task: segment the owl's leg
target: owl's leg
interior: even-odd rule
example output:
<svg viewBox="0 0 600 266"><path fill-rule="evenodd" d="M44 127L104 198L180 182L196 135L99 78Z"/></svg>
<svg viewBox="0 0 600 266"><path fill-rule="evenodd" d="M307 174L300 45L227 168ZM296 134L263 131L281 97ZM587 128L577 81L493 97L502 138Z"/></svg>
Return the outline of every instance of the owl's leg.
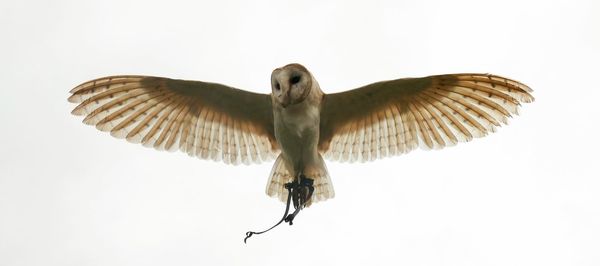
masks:
<svg viewBox="0 0 600 266"><path fill-rule="evenodd" d="M293 182L285 184L287 186L292 186L291 192L294 206L295 210L292 214L290 214L285 218L285 222L289 223L291 225L293 224L293 220L298 213L302 210L311 199L312 195L314 191L314 180L306 177L304 174L300 174L298 178Z"/></svg>
<svg viewBox="0 0 600 266"><path fill-rule="evenodd" d="M244 241L246 244L246 240L254 234L259 234L266 233L280 224L284 221L292 225L295 217L306 205L310 200L314 191L313 179L307 178L302 174L293 181L285 184L285 187L288 191L288 195L285 212L283 216L280 221L270 228L266 230L258 232L250 231L247 232ZM288 215L289 211L290 203L292 202L292 198L295 210L293 213Z"/></svg>

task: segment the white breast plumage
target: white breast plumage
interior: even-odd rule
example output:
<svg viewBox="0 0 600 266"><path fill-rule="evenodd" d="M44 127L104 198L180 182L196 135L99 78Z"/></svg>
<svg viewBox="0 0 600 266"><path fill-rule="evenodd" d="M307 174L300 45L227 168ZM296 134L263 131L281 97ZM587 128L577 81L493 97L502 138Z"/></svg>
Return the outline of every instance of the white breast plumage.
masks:
<svg viewBox="0 0 600 266"><path fill-rule="evenodd" d="M287 129L288 133L292 134L297 137L302 137L308 130L309 132L318 131L319 119L319 109L315 106L311 106L307 104L301 104L303 105L293 107L282 111L282 121L283 126Z"/></svg>

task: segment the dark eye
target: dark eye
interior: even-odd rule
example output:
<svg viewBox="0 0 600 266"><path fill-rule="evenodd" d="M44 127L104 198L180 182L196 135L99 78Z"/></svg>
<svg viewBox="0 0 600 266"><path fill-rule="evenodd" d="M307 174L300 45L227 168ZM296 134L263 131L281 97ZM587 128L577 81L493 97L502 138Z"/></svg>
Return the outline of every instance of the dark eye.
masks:
<svg viewBox="0 0 600 266"><path fill-rule="evenodd" d="M301 80L301 76L299 75L295 75L291 77L289 81L292 85L296 84Z"/></svg>
<svg viewBox="0 0 600 266"><path fill-rule="evenodd" d="M280 87L280 84L278 83L275 84L275 88L278 92L281 88Z"/></svg>

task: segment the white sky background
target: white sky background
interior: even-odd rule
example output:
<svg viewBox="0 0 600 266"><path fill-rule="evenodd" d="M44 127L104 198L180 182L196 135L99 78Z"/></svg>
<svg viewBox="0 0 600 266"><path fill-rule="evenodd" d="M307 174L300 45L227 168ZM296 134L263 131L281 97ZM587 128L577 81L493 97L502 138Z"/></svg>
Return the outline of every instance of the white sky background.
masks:
<svg viewBox="0 0 600 266"><path fill-rule="evenodd" d="M599 117L600 5L598 1L400 1L360 4L348 1L237 1L93 1L1 1L0 6L0 76L2 82L0 112L0 265L299 265L303 264L381 265L600 265L600 224ZM307 65L325 92L346 90L380 80L458 72L489 72L522 81L534 89L535 103L525 105L509 125L488 137L439 151L415 151L407 155L364 164L328 163L337 197L303 211L292 226L283 225L265 235L253 236L245 246L242 241L245 231L266 229L281 217L285 205L265 195L264 190L271 164L235 167L196 159L181 153L160 152L118 140L81 123L82 118L69 115L74 106L66 101L70 88L90 79L113 74L142 74L218 82L245 89L269 93L271 69L293 62Z"/></svg>

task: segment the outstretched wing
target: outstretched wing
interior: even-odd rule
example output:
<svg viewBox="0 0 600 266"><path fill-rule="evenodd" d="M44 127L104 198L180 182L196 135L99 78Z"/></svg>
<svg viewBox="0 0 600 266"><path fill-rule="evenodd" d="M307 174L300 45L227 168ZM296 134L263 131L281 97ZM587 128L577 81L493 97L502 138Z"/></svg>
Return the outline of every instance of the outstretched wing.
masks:
<svg viewBox="0 0 600 266"><path fill-rule="evenodd" d="M170 79L166 78L142 76L112 76L89 81L74 88L68 101L80 104L71 112L75 115L86 116L83 122L89 125L95 125L100 131L109 131L113 137L124 138L131 142L140 143L161 150L180 150L203 159L221 160L230 164L257 162L274 159L279 152L274 135L271 100L269 95L249 92L214 83Z"/></svg>
<svg viewBox="0 0 600 266"><path fill-rule="evenodd" d="M521 102L532 102L531 89L522 83L498 76L485 74L452 74L415 78L410 78L379 82L345 92L325 95L322 105L322 114L320 124L320 134L319 149L328 159L340 161L366 161L408 152L419 146L426 149L437 149L468 141L475 137L485 136L488 132L493 132L513 114L517 114Z"/></svg>

